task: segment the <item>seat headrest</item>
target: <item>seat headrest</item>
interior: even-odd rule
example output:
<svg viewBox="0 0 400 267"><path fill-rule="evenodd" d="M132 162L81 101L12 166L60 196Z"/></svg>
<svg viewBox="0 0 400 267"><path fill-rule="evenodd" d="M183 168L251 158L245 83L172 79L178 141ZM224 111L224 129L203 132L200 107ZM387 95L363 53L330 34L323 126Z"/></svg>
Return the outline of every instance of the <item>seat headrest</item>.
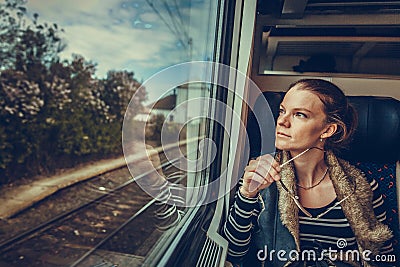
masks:
<svg viewBox="0 0 400 267"><path fill-rule="evenodd" d="M349 145L347 150L343 151L339 156L350 161L391 162L396 161L400 159L400 101L389 97L365 96L347 96L349 103L353 105L358 115L358 125L352 141ZM274 149L271 144L264 145L264 151L260 151L261 145L261 140L265 140L269 138L262 138L259 129L266 129L259 125L265 123L262 119L258 118L259 124L256 119L253 112L249 112L247 127L250 143L250 157L254 157L266 153L271 153ZM265 114L269 109L260 105L265 104L264 97L268 102L276 122L279 113L279 106L284 96L285 92L264 92L255 103L254 110L259 114Z"/></svg>

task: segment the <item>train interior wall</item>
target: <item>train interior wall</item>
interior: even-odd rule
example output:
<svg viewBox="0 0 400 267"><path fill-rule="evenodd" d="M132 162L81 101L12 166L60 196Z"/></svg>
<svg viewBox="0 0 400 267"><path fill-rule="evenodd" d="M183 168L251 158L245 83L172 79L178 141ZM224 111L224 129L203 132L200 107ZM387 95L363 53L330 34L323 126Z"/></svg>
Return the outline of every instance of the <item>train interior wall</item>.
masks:
<svg viewBox="0 0 400 267"><path fill-rule="evenodd" d="M312 77L324 78L336 84L344 91L346 95L385 96L391 97L400 100L400 79L373 77L364 78L342 77L333 77L328 75L324 76L323 74L318 76L294 75L287 76L281 75L256 75L252 77L253 81L257 84L261 91L285 91L291 83L303 78Z"/></svg>

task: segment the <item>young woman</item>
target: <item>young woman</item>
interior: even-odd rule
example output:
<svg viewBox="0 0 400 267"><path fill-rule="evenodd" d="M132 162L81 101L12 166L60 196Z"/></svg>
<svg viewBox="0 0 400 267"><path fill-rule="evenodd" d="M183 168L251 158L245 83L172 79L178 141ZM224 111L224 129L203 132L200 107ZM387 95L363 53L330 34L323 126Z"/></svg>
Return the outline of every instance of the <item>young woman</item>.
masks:
<svg viewBox="0 0 400 267"><path fill-rule="evenodd" d="M382 199L376 181L367 181L363 173L347 162L336 157L335 153L347 144L356 128L357 119L354 109L349 105L343 92L335 85L327 81L318 79L303 79L291 85L280 106L280 111L276 127L276 147L279 151L275 157L264 155L250 161L246 167L233 205L222 232L229 241L228 260L234 263L250 262L248 266L264 263L268 266L372 266L375 255L393 253L391 241L392 234L389 228L384 224L385 216Z"/></svg>

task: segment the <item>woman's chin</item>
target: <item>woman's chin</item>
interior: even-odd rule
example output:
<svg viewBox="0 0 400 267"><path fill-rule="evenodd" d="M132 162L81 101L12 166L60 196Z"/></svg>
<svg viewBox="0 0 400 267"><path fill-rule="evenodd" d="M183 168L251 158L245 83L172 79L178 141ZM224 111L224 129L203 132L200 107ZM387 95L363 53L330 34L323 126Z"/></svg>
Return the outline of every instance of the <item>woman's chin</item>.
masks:
<svg viewBox="0 0 400 267"><path fill-rule="evenodd" d="M290 150L290 147L286 144L282 144L281 142L277 142L276 141L275 146L278 150Z"/></svg>
<svg viewBox="0 0 400 267"><path fill-rule="evenodd" d="M284 144L276 142L275 145L276 149L283 151L301 151L307 149L305 148L299 147L291 145L286 143Z"/></svg>

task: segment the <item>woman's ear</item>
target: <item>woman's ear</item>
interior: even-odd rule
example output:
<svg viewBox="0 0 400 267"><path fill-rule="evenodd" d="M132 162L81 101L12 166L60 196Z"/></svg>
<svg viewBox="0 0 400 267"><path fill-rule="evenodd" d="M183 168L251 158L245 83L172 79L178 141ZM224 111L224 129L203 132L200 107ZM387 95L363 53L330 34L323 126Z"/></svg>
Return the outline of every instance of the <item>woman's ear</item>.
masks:
<svg viewBox="0 0 400 267"><path fill-rule="evenodd" d="M321 138L326 139L324 138L328 138L330 137L336 133L338 127L336 123L330 123L330 125L329 123L325 129L325 131L321 134Z"/></svg>

